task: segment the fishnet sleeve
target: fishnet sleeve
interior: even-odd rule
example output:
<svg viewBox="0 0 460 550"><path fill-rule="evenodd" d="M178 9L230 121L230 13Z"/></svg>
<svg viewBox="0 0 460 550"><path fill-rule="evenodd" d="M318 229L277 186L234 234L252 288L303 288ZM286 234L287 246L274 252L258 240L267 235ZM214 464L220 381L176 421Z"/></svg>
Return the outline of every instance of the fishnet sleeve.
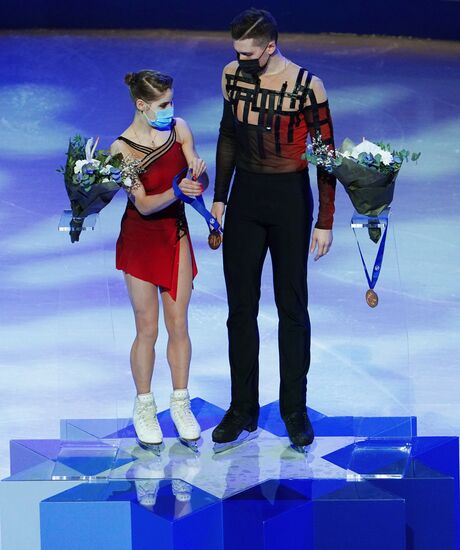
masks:
<svg viewBox="0 0 460 550"><path fill-rule="evenodd" d="M319 134L323 142L332 149L335 149L334 141L333 126L328 102L325 90L321 80L315 77L312 84L309 96L310 101L308 106L304 110L304 114L308 128L310 139L316 138ZM325 170L321 167L317 167L317 182L319 194L319 202L318 217L315 227L319 229L331 229L333 224L333 220L335 209L335 199L336 177Z"/></svg>
<svg viewBox="0 0 460 550"><path fill-rule="evenodd" d="M222 202L227 203L228 193L235 166L236 152L236 139L234 123L234 117L231 102L224 98L223 113L219 133L216 156L216 172L214 194L214 202Z"/></svg>

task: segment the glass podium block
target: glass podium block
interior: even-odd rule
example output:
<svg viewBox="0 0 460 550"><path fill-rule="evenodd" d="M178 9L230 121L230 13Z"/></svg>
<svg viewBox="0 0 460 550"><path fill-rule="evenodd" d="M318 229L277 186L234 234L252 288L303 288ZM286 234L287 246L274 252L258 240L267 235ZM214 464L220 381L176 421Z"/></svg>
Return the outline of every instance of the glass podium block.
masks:
<svg viewBox="0 0 460 550"><path fill-rule="evenodd" d="M350 338L349 368L355 371L351 388L350 411L353 417L355 442L352 447L348 468L348 479L403 478L410 462L412 447L412 439L416 434L416 419L412 416L413 392L412 374L409 358L409 343L404 290L399 267L398 244L394 223L390 218L390 209L388 208L377 216L367 216L354 212L350 224L355 235L359 249L353 256L354 264L353 280L356 286L348 297L348 324L341 327ZM372 307L366 303L365 294L375 273L379 275L374 288L379 298L376 306ZM382 240L385 245L382 261L377 260L382 250ZM367 278L363 263L367 265Z"/></svg>
<svg viewBox="0 0 460 550"><path fill-rule="evenodd" d="M132 396L128 396L124 399L120 399L116 401L116 436L125 439L136 439L137 436L133 424L133 406L134 404Z"/></svg>
<svg viewBox="0 0 460 550"><path fill-rule="evenodd" d="M412 448L411 438L407 437L399 441L393 438L378 437L360 441L354 443L348 468L347 479L355 480L364 479L379 479L394 478L399 479L405 477L409 467Z"/></svg>
<svg viewBox="0 0 460 550"><path fill-rule="evenodd" d="M59 232L70 232L71 228L70 223L72 219L72 211L67 209L62 212L59 223L58 228ZM98 217L98 214L92 214L86 217L85 217L82 225L81 230L94 230L95 228Z"/></svg>
<svg viewBox="0 0 460 550"><path fill-rule="evenodd" d="M116 461L119 447L119 442L115 440L96 440L92 441L62 441L58 455L55 460L55 464L51 476L51 480L63 480L70 481L74 480L87 481L108 479Z"/></svg>

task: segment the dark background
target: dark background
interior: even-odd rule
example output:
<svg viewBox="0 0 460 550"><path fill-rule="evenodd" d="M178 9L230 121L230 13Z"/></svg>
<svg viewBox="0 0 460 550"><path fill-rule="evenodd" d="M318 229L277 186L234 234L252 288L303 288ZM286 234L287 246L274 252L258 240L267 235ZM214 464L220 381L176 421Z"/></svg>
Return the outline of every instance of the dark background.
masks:
<svg viewBox="0 0 460 550"><path fill-rule="evenodd" d="M429 38L460 40L460 0L356 0L349 2L345 0L300 0L266 1L262 3L237 0L230 2L211 0L204 0L200 2L156 0L85 0L75 1L51 0L0 0L0 29L21 29L44 28L75 29L152 29L227 30L230 21L238 12L252 6L268 9L277 18L281 32L322 33L326 32L368 34L400 35Z"/></svg>

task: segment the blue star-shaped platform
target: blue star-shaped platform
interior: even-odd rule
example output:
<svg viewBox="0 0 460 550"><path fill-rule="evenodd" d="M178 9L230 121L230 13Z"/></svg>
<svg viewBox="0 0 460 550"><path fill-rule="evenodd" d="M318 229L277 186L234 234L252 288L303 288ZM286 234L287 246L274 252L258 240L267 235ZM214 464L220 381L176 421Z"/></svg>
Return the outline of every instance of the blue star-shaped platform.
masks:
<svg viewBox="0 0 460 550"><path fill-rule="evenodd" d="M61 440L11 440L11 476L2 483L2 508L7 517L4 550L9 550L8 542L25 536L19 527L26 521L36 525L35 539L29 534L28 548L47 550L118 548L126 550L149 548L268 550L297 548L316 549L452 549L456 547L458 503L458 437L420 437L416 435L416 419L412 417L329 417L317 411L308 410L317 438L305 456L291 449L276 401L261 408L258 437L224 453L214 454L210 433L225 412L218 407L200 399L193 399L192 408L202 428L202 437L197 455L179 442L168 411L158 414L165 438L164 448L158 456L137 446L131 419L61 420ZM27 484L29 489L24 507L24 488Z"/></svg>

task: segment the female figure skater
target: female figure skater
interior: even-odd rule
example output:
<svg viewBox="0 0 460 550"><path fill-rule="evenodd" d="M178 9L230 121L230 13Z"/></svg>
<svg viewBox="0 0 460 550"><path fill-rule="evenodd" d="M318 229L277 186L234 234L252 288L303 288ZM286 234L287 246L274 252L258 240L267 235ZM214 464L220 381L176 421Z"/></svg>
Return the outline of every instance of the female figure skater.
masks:
<svg viewBox="0 0 460 550"><path fill-rule="evenodd" d="M189 442L199 440L200 428L191 410L189 394L187 389L191 356L191 345L188 333L187 314L193 282L197 269L184 210L184 204L175 197L172 185L173 178L184 169L191 171L191 179L182 178L179 186L182 192L192 197L199 196L208 182L205 163L197 156L191 131L185 120L173 116L173 79L156 71L145 70L125 75L125 80L136 108L132 123L111 146L111 154L121 153L126 159L140 159L143 171L129 196L116 247L116 267L123 271L136 322L136 336L130 354L131 368L137 392L134 405L133 422L139 443L145 447L162 444L162 431L156 415L157 409L151 386L155 357L155 345L158 333L159 295L162 300L166 328L168 332L167 357L171 371L173 389L170 405L171 416L181 439Z"/></svg>

